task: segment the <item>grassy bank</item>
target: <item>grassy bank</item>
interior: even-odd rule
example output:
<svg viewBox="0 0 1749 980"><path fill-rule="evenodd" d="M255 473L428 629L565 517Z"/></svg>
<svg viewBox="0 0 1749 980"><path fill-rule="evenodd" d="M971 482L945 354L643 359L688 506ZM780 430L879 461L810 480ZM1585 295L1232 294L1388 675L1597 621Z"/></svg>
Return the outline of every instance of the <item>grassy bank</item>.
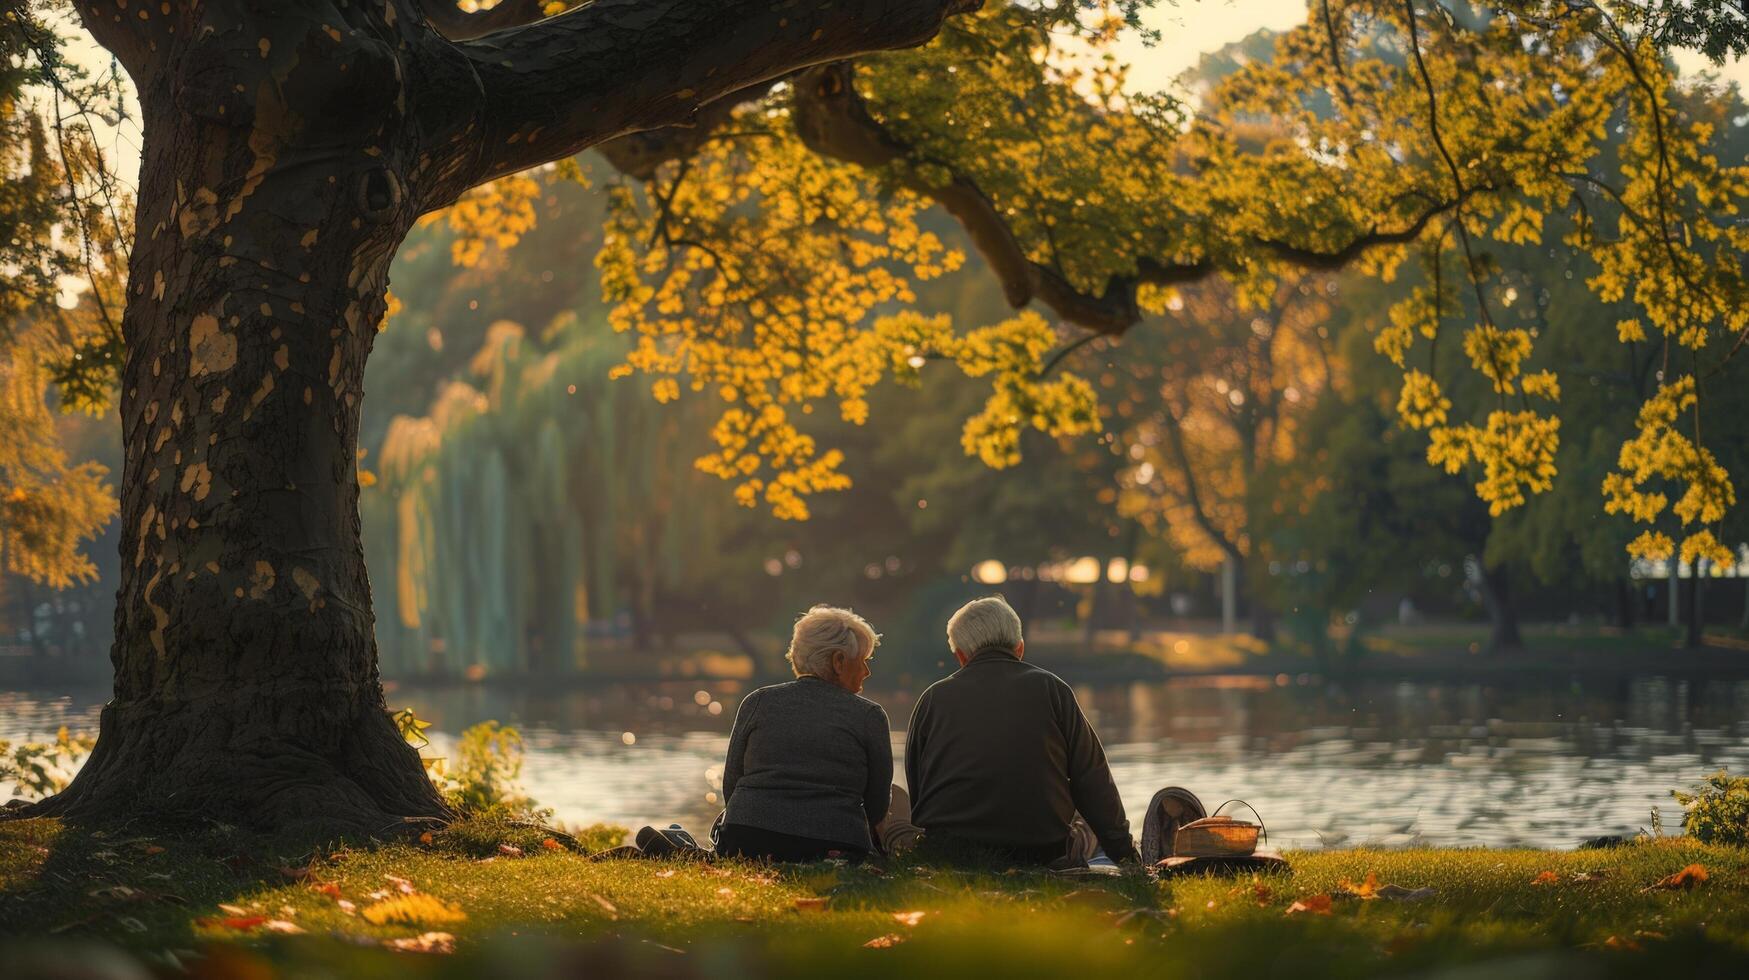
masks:
<svg viewBox="0 0 1749 980"><path fill-rule="evenodd" d="M1474 968L1525 976L1642 975L1645 969L1701 975L1749 968L1749 851L1671 840L1601 851L1363 850L1292 854L1293 873L1231 879L1072 879L1004 869L961 871L890 862L880 868L719 866L639 861L594 862L529 830L510 835L516 852L499 849L504 836L458 829L419 843L317 850L218 831L173 837L89 833L44 820L0 824L0 930L10 948L0 954L28 970L54 960L92 963L105 954L168 970L179 963L207 976L341 971L363 975L563 975L590 969L613 975L1068 976L1123 970L1169 976L1357 976ZM1347 888L1367 893L1372 883L1433 891L1415 899L1343 896ZM1704 868L1705 880L1690 872L1686 888L1655 885L1690 866ZM437 956L389 950L397 944L455 951Z"/></svg>

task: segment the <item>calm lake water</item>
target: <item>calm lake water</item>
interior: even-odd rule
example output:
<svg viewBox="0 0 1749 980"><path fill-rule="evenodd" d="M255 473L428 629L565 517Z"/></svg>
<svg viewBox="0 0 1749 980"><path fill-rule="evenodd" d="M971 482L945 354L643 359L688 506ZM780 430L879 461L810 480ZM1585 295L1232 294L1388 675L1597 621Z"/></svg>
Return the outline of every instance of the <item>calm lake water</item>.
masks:
<svg viewBox="0 0 1749 980"><path fill-rule="evenodd" d="M1245 798L1261 812L1274 842L1293 847L1408 844L1572 847L1585 837L1649 829L1654 805L1663 812L1666 833L1677 829L1681 813L1668 794L1720 768L1749 773L1749 681L1696 681L1659 677L1568 684L1383 682L1337 683L1285 676L1212 678L1076 689L1104 741L1124 800L1136 815L1161 784L1188 786L1212 806L1229 798ZM701 832L716 815L726 737L745 684L674 682L555 692L486 687L393 689L388 700L434 722L432 754L446 754L457 731L484 719L496 719L521 728L526 740L525 788L566 823L680 823ZM94 729L103 693L0 692L0 738L49 737L60 724ZM870 689L899 727L908 719L916 692ZM894 756L902 756L903 732L896 731Z"/></svg>

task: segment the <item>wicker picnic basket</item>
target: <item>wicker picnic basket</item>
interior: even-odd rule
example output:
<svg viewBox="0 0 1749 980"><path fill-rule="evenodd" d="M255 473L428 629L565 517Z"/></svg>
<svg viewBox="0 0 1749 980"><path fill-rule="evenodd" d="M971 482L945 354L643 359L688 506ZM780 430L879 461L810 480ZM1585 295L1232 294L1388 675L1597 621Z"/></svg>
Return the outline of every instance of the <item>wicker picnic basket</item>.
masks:
<svg viewBox="0 0 1749 980"><path fill-rule="evenodd" d="M1261 817L1251 805L1240 800L1232 800L1220 805L1211 816L1196 820L1179 828L1173 840L1173 856L1212 858L1249 856L1257 850L1260 833L1263 841L1267 843L1267 833L1261 822ZM1255 823L1220 815L1220 811L1235 802L1249 809L1259 820Z"/></svg>

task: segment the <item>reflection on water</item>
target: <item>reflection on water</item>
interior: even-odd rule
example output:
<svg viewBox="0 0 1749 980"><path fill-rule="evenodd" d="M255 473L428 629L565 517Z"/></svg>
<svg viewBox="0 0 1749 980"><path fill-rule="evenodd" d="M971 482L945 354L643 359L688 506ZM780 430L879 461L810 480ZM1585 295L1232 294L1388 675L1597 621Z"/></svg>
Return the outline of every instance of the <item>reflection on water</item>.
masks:
<svg viewBox="0 0 1749 980"><path fill-rule="evenodd" d="M1359 843L1568 847L1585 837L1649 828L1651 807L1660 806L1671 831L1678 823L1669 789L1690 785L1718 767L1749 773L1749 681L1693 681L1655 677L1570 685L1375 682L1339 684L1283 676L1276 678L1213 678L1077 689L1105 743L1122 795L1134 814L1161 784L1187 785L1211 804L1242 797L1260 810L1275 842L1299 848ZM745 685L660 683L557 692L480 687L395 690L389 700L433 721L433 754L449 752L454 732L491 717L520 727L526 739L525 785L565 822L665 823L674 819L701 830L719 809L720 775L729 726ZM97 697L0 692L0 738L51 735L58 725L96 727ZM916 692L870 690L899 726L909 717ZM903 755L903 731L894 734L895 756Z"/></svg>

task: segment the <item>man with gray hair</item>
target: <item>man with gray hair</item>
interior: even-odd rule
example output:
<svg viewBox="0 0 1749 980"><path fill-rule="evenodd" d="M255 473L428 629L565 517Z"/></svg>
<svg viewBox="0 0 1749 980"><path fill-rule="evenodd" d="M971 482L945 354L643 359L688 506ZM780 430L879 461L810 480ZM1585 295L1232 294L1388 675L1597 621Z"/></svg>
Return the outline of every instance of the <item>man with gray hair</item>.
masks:
<svg viewBox="0 0 1749 980"><path fill-rule="evenodd" d="M966 604L949 619L946 639L961 669L926 689L915 706L908 732L904 761L912 806L908 822L897 813L888 826L920 832L930 847L962 845L1009 860L1042 865L1085 862L1096 846L1117 861L1138 859L1128 822L1100 742L1080 708L1071 688L1053 673L1024 662L1025 647L1020 617L1000 596L990 596ZM888 849L907 843L882 830ZM894 792L895 809L903 806L904 794Z"/></svg>

